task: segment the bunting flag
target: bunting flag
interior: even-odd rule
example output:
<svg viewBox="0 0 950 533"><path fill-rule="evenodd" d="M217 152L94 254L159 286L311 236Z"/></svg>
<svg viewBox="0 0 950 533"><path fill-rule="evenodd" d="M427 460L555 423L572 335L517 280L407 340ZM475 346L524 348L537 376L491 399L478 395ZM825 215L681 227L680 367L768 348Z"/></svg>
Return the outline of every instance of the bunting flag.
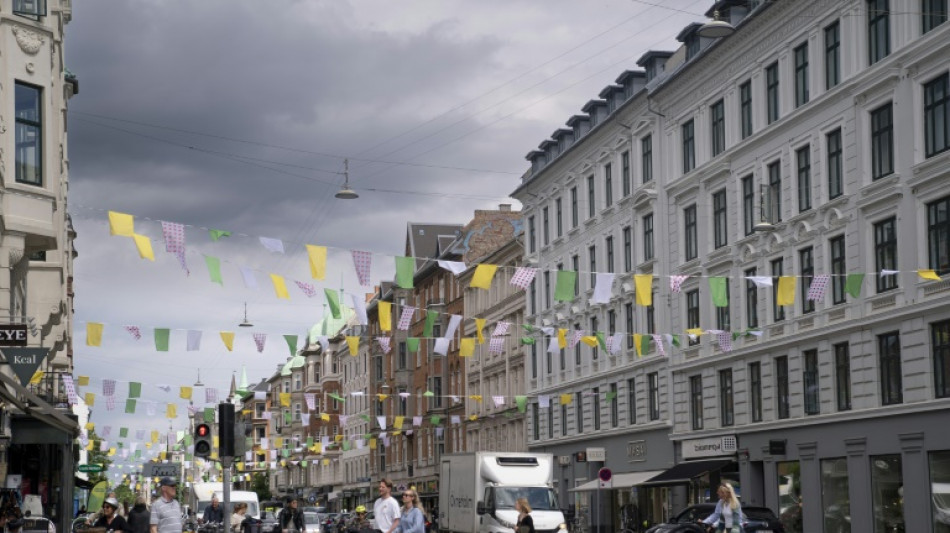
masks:
<svg viewBox="0 0 950 533"><path fill-rule="evenodd" d="M476 333L478 341L478 344L484 344L485 340L483 332L484 326L485 328L486 319L482 318L475 318L476 329Z"/></svg>
<svg viewBox="0 0 950 533"><path fill-rule="evenodd" d="M141 383L137 382L129 382L128 398L140 398L141 394Z"/></svg>
<svg viewBox="0 0 950 533"><path fill-rule="evenodd" d="M270 274L271 279L274 287L277 298L282 299L290 299L289 295L284 278L282 276L275 274Z"/></svg>
<svg viewBox="0 0 950 533"><path fill-rule="evenodd" d="M285 254L284 249L283 242L278 239L263 237L259 237L260 243L269 251L276 253Z"/></svg>
<svg viewBox="0 0 950 533"><path fill-rule="evenodd" d="M606 340L606 351L610 354L615 354L620 349L620 345L622 342L622 338L623 334L618 333L609 336Z"/></svg>
<svg viewBox="0 0 950 533"><path fill-rule="evenodd" d="M527 402L527 396L519 395L515 396L515 400L518 411L522 414L526 412Z"/></svg>
<svg viewBox="0 0 950 533"><path fill-rule="evenodd" d="M569 405L571 404L573 400L573 396L570 394L560 394L559 398L560 404L561 405Z"/></svg>
<svg viewBox="0 0 950 533"><path fill-rule="evenodd" d="M492 337L489 342L489 353L492 354L499 355L503 353L504 343L505 340L504 337Z"/></svg>
<svg viewBox="0 0 950 533"><path fill-rule="evenodd" d="M355 294L350 294L353 305L353 309L360 324L365 326L369 324L366 306L366 300Z"/></svg>
<svg viewBox="0 0 950 533"><path fill-rule="evenodd" d="M716 333L717 337L717 342L720 348L720 350L726 353L731 352L733 348L731 335L726 331L720 331Z"/></svg>
<svg viewBox="0 0 950 533"><path fill-rule="evenodd" d="M391 338L386 336L378 336L377 340L384 354L389 354L391 350Z"/></svg>
<svg viewBox="0 0 950 533"><path fill-rule="evenodd" d="M682 284L690 277L687 275L670 275L670 283L671 293L676 294L681 292Z"/></svg>
<svg viewBox="0 0 950 533"><path fill-rule="evenodd" d="M141 259L146 259L151 261L155 261L154 251L150 239L146 236L138 234L133 234L132 237L137 250Z"/></svg>
<svg viewBox="0 0 950 533"><path fill-rule="evenodd" d="M900 271L896 270L886 269L882 269L880 272L880 277L891 276L897 275Z"/></svg>
<svg viewBox="0 0 950 533"><path fill-rule="evenodd" d="M406 339L406 344L408 352L416 353L419 351L420 345L420 339L416 337L411 337Z"/></svg>
<svg viewBox="0 0 950 533"><path fill-rule="evenodd" d="M115 392L116 381L113 379L103 379L102 384L102 392L103 396L108 397L114 396Z"/></svg>
<svg viewBox="0 0 950 533"><path fill-rule="evenodd" d="M476 268L474 274L470 283L470 287L489 290L493 279L498 267L497 265L485 264L479 264Z"/></svg>
<svg viewBox="0 0 950 533"><path fill-rule="evenodd" d="M360 338L359 336L346 336L346 342L348 346L349 350L349 355L354 357L358 355L359 342Z"/></svg>
<svg viewBox="0 0 950 533"><path fill-rule="evenodd" d="M865 274L861 273L856 273L854 274L848 274L846 280L845 291L854 298L859 298Z"/></svg>
<svg viewBox="0 0 950 533"><path fill-rule="evenodd" d="M508 334L510 326L510 322L503 321L499 321L491 335L491 337L503 336Z"/></svg>
<svg viewBox="0 0 950 533"><path fill-rule="evenodd" d="M797 279L792 276L781 276L778 281L777 298L776 303L780 306L789 306L794 304L795 296L795 290Z"/></svg>
<svg viewBox="0 0 950 533"><path fill-rule="evenodd" d="M643 357L643 347L642 342L643 334L633 334L634 344L635 349L638 357Z"/></svg>
<svg viewBox="0 0 950 533"><path fill-rule="evenodd" d="M124 412L127 414L134 414L136 410L137 399L126 399L126 402Z"/></svg>
<svg viewBox="0 0 950 533"><path fill-rule="evenodd" d="M583 336L584 336L585 330L573 330L572 335L568 344L568 348L574 349Z"/></svg>
<svg viewBox="0 0 950 533"><path fill-rule="evenodd" d="M258 353L262 353L263 352L266 340L266 333L253 333L253 337Z"/></svg>
<svg viewBox="0 0 950 533"><path fill-rule="evenodd" d="M769 276L749 276L744 278L753 282L757 288L765 288L773 286L773 278Z"/></svg>
<svg viewBox="0 0 950 533"><path fill-rule="evenodd" d="M440 267L448 271L457 276L458 275L466 270L466 265L464 262L454 261L438 260L437 262Z"/></svg>
<svg viewBox="0 0 950 533"><path fill-rule="evenodd" d="M278 397L280 406L285 407L290 407L290 393L286 393L280 392L282 393L278 393Z"/></svg>
<svg viewBox="0 0 950 533"><path fill-rule="evenodd" d="M554 297L555 301L572 301L574 298L574 292L577 279L577 272L573 271L565 271L559 270L557 274Z"/></svg>
<svg viewBox="0 0 950 533"><path fill-rule="evenodd" d="M308 411L312 412L316 411L316 395L313 393L305 393L304 396Z"/></svg>
<svg viewBox="0 0 950 533"><path fill-rule="evenodd" d="M258 286L254 272L250 267L244 266L240 266L239 269L241 271L242 277L246 287L252 289L257 289Z"/></svg>
<svg viewBox="0 0 950 533"><path fill-rule="evenodd" d="M192 397L193 388L189 386L180 386L180 398L186 400L190 400Z"/></svg>
<svg viewBox="0 0 950 533"><path fill-rule="evenodd" d="M712 300L715 307L729 307L727 277L709 277L708 280L709 287Z"/></svg>
<svg viewBox="0 0 950 533"><path fill-rule="evenodd" d="M596 335L591 336L582 336L580 340L585 344L593 348L597 347L599 343Z"/></svg>
<svg viewBox="0 0 950 533"><path fill-rule="evenodd" d="M130 325L123 326L129 334L136 340L140 340L142 336L139 326Z"/></svg>
<svg viewBox="0 0 950 533"><path fill-rule="evenodd" d="M79 403L79 401L72 375L68 374L62 374L62 380L65 392L66 392L69 404L74 405Z"/></svg>
<svg viewBox="0 0 950 533"><path fill-rule="evenodd" d="M188 330L187 333L186 347L186 351L199 351L201 342L202 335L202 331L198 330Z"/></svg>
<svg viewBox="0 0 950 533"><path fill-rule="evenodd" d="M101 323L88 322L86 326L86 345L98 347L101 346L104 325Z"/></svg>
<svg viewBox="0 0 950 533"><path fill-rule="evenodd" d="M807 294L807 300L813 301L822 300L826 292L830 279L830 275L826 275L817 275L813 278Z"/></svg>
<svg viewBox="0 0 950 533"><path fill-rule="evenodd" d="M921 279L926 280L941 281L940 277L935 270L931 269L922 269L917 271L918 275Z"/></svg>
<svg viewBox="0 0 950 533"><path fill-rule="evenodd" d="M324 292L331 314L334 319L343 319L338 292L332 289L326 288L325 287Z"/></svg>
<svg viewBox="0 0 950 533"><path fill-rule="evenodd" d="M300 290L309 298L315 297L316 291L313 285L311 284L299 281L295 281L295 283Z"/></svg>
<svg viewBox="0 0 950 533"><path fill-rule="evenodd" d="M449 323L444 334L445 337L449 338L453 338L462 320L462 315L450 315Z"/></svg>
<svg viewBox="0 0 950 533"><path fill-rule="evenodd" d="M166 252L174 254L178 260L183 270L187 273L189 273L187 266L185 255L185 239L184 226L178 223L162 221L161 223L166 250Z"/></svg>
<svg viewBox="0 0 950 533"><path fill-rule="evenodd" d="M221 274L219 258L211 256L204 255L205 262L209 273L210 281L223 286L223 280Z"/></svg>
<svg viewBox="0 0 950 533"><path fill-rule="evenodd" d="M90 392L86 392L84 395L84 402L87 406L92 407L94 406L95 402L95 394Z"/></svg>
<svg viewBox="0 0 950 533"><path fill-rule="evenodd" d="M379 318L380 328L383 332L388 332L392 330L392 303L390 302L379 301L377 305Z"/></svg>
<svg viewBox="0 0 950 533"><path fill-rule="evenodd" d="M309 245L305 245L307 251L310 270L312 278L318 280L324 280L326 273L327 249L325 246L317 246L307 244Z"/></svg>
<svg viewBox="0 0 950 533"><path fill-rule="evenodd" d="M156 351L165 352L169 351L169 345L170 329L166 328L155 328L154 331L154 339Z"/></svg>
<svg viewBox="0 0 950 533"><path fill-rule="evenodd" d="M177 408L176 404L172 403L167 403L166 416L169 419L173 419L177 418Z"/></svg>
<svg viewBox="0 0 950 533"><path fill-rule="evenodd" d="M635 293L636 304L640 306L652 306L652 290L653 274L635 274L634 279L636 288Z"/></svg>
<svg viewBox="0 0 950 533"><path fill-rule="evenodd" d="M410 289L414 287L413 278L415 267L415 259L412 257L396 256L395 258L396 276L395 281L400 288Z"/></svg>
<svg viewBox="0 0 950 533"><path fill-rule="evenodd" d="M664 345L662 336L655 333L652 337L654 342L657 346L658 352L660 356L666 356L666 353Z"/></svg>
<svg viewBox="0 0 950 533"><path fill-rule="evenodd" d="M510 284L523 290L527 290L537 274L538 269L529 267L517 267L511 279Z"/></svg>
<svg viewBox="0 0 950 533"><path fill-rule="evenodd" d="M222 341L229 352L233 351L233 345L235 334L234 332L222 331L219 334Z"/></svg>
<svg viewBox="0 0 950 533"><path fill-rule="evenodd" d="M547 408L550 406L550 402L551 398L547 395L538 395L538 406L541 408Z"/></svg>
<svg viewBox="0 0 950 533"><path fill-rule="evenodd" d="M132 237L134 233L134 217L131 215L113 211L109 211L108 216L110 228L110 235L115 236L119 236Z"/></svg>
<svg viewBox="0 0 950 533"><path fill-rule="evenodd" d="M218 392L216 388L210 387L205 388L205 403L214 404L218 402L217 395L218 397L217 391Z"/></svg>
<svg viewBox="0 0 950 533"><path fill-rule="evenodd" d="M563 349L567 347L568 343L567 338L567 329L561 328L563 329L558 329L557 333L557 337L558 345L559 349Z"/></svg>
<svg viewBox="0 0 950 533"><path fill-rule="evenodd" d="M475 338L465 337L461 339L459 346L459 357L469 357L474 354L475 344Z"/></svg>
<svg viewBox="0 0 950 533"><path fill-rule="evenodd" d="M371 283L371 273L372 253L366 251L352 250L351 253L354 266L360 285L367 288Z"/></svg>
<svg viewBox="0 0 950 533"><path fill-rule="evenodd" d="M426 310L426 317L423 332L423 336L428 338L433 336L434 325L439 316L438 311L432 310Z"/></svg>
<svg viewBox="0 0 950 533"><path fill-rule="evenodd" d="M215 242L224 237L231 237L231 231L213 229L209 229L209 235L211 239Z"/></svg>
<svg viewBox="0 0 950 533"><path fill-rule="evenodd" d="M436 338L434 343L433 352L440 355L447 355L450 340L447 338Z"/></svg>
<svg viewBox="0 0 950 533"><path fill-rule="evenodd" d="M611 273L596 273L595 278L595 286L593 294L589 301L591 304L605 304L610 302L615 274Z"/></svg>
<svg viewBox="0 0 950 533"><path fill-rule="evenodd" d="M397 329L403 331L408 330L413 318L416 308L411 306L404 306L401 312L399 320L397 324Z"/></svg>

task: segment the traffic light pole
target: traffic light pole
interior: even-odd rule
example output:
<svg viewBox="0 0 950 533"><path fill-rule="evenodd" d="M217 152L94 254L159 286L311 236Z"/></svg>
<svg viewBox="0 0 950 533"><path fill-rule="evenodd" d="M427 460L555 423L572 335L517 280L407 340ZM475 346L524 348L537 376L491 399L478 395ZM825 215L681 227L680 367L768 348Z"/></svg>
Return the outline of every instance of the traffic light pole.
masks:
<svg viewBox="0 0 950 533"><path fill-rule="evenodd" d="M223 531L230 533L231 515L232 511L231 500L231 467L234 461L234 448L235 406L230 403L220 403L218 407L219 433L219 452L223 478L224 520Z"/></svg>
<svg viewBox="0 0 950 533"><path fill-rule="evenodd" d="M224 509L223 516L224 518L223 531L230 532L231 516L232 512L231 499L231 468L233 461L233 457L221 457L221 462L223 477L223 501Z"/></svg>

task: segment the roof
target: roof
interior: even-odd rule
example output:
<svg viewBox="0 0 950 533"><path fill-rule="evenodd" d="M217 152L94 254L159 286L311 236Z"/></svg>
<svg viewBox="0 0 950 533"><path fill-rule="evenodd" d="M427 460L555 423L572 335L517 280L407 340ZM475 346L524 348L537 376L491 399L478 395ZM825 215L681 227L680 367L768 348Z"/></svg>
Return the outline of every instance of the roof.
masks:
<svg viewBox="0 0 950 533"><path fill-rule="evenodd" d="M311 344L317 342L316 338L322 336L331 337L335 337L356 318L356 314L354 310L344 305L341 305L341 318L334 318L331 313L327 313L323 318L310 329L308 337L308 343Z"/></svg>
<svg viewBox="0 0 950 533"><path fill-rule="evenodd" d="M674 54L674 52L666 51L660 51L650 50L644 54L638 59L636 63L640 66L644 66L653 59L660 58L664 59L668 58Z"/></svg>
<svg viewBox="0 0 950 533"><path fill-rule="evenodd" d="M293 369L300 368L304 366L306 362L305 356L299 355L295 355L287 361L287 362L282 368L280 374L282 376L287 376L291 375Z"/></svg>
<svg viewBox="0 0 950 533"><path fill-rule="evenodd" d="M427 258L438 257L440 236L449 236L454 238L461 234L462 225L456 224L414 223L407 223L406 256L416 257L416 270L422 266Z"/></svg>
<svg viewBox="0 0 950 533"><path fill-rule="evenodd" d="M615 92L624 90L622 85L616 85L612 84L607 86L597 95L601 98L607 98Z"/></svg>
<svg viewBox="0 0 950 533"><path fill-rule="evenodd" d="M676 37L679 42L683 42L699 29L703 24L695 22L691 23L685 27L681 31Z"/></svg>
<svg viewBox="0 0 950 533"><path fill-rule="evenodd" d="M582 108L582 111L587 112L593 108L601 106L606 107L608 103L604 100L592 99L585 104Z"/></svg>
<svg viewBox="0 0 950 533"><path fill-rule="evenodd" d="M644 71L636 70L626 70L616 79L616 83L620 84L624 84L627 80L631 78L640 77L645 78L646 74Z"/></svg>
<svg viewBox="0 0 950 533"><path fill-rule="evenodd" d="M590 121L590 117L587 115L574 115L566 121L566 125L573 127L575 123L583 121Z"/></svg>
<svg viewBox="0 0 950 533"><path fill-rule="evenodd" d="M680 463L672 467L660 474L640 484L654 486L663 485L684 484L689 483L692 479L700 476L708 472L722 469L731 463L735 463L733 459L712 459L708 460L687 461Z"/></svg>
<svg viewBox="0 0 950 533"><path fill-rule="evenodd" d="M551 134L551 138L557 140L561 137L567 135L573 135L573 130L566 128L559 128Z"/></svg>

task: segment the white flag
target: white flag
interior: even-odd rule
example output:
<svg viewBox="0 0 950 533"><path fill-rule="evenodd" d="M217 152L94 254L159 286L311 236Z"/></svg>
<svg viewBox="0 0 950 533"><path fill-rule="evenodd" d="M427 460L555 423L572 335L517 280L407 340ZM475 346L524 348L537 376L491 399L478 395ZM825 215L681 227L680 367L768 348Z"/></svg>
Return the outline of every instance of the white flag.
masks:
<svg viewBox="0 0 950 533"><path fill-rule="evenodd" d="M438 260L438 265L442 268L451 272L455 275L458 275L466 270L466 266L464 262Z"/></svg>
<svg viewBox="0 0 950 533"><path fill-rule="evenodd" d="M443 337L441 338L436 338L434 346L434 353L442 355L447 355L449 344L450 339Z"/></svg>
<svg viewBox="0 0 950 533"><path fill-rule="evenodd" d="M596 280L594 292L590 300L590 303L598 304L609 303L615 274L611 273L597 273L595 277Z"/></svg>
<svg viewBox="0 0 950 533"><path fill-rule="evenodd" d="M245 284L247 288L256 289L258 286L254 272L250 267L244 266L239 266Z"/></svg>
<svg viewBox="0 0 950 533"><path fill-rule="evenodd" d="M353 308L359 321L360 325L368 325L368 318L367 314L366 303L364 299L355 294L351 294L351 299L353 303Z"/></svg>
<svg viewBox="0 0 950 533"><path fill-rule="evenodd" d="M461 323L462 317L461 315L450 315L449 323L445 332L444 337L449 338L454 337L456 331Z"/></svg>
<svg viewBox="0 0 950 533"><path fill-rule="evenodd" d="M749 276L745 278L753 282L757 288L773 287L773 278L769 276Z"/></svg>
<svg viewBox="0 0 950 533"><path fill-rule="evenodd" d="M187 351L200 351L200 346L202 334L201 330L189 330L187 333Z"/></svg>
<svg viewBox="0 0 950 533"><path fill-rule="evenodd" d="M284 254L284 247L282 241L278 239L269 238L265 237L259 237L260 241L263 246L268 250L272 252Z"/></svg>

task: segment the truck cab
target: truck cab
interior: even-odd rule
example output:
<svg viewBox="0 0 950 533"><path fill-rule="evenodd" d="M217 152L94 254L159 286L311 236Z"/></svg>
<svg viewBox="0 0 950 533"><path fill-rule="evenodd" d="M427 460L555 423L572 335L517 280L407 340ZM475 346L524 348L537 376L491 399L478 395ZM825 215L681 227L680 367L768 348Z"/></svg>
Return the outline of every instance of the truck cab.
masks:
<svg viewBox="0 0 950 533"><path fill-rule="evenodd" d="M480 516L482 527L479 532L490 533L497 533L513 529L518 519L518 513L515 503L518 498L526 498L532 510L531 515L537 533L557 533L561 525L565 522L563 514L559 507L555 491L551 487L543 486L532 487L486 486L483 497L478 503L477 512Z"/></svg>

